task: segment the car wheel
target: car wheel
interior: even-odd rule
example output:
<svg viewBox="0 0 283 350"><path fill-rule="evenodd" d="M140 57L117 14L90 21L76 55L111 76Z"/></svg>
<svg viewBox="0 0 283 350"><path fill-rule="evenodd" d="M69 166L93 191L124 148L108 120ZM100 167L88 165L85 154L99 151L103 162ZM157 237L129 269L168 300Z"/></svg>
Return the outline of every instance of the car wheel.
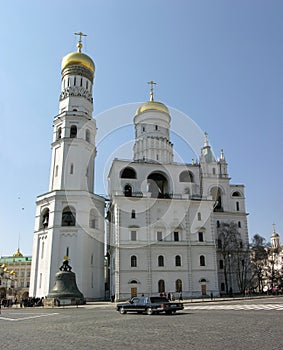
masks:
<svg viewBox="0 0 283 350"><path fill-rule="evenodd" d="M154 312L152 308L150 306L149 309L148 307L146 311L147 315L153 315Z"/></svg>
<svg viewBox="0 0 283 350"><path fill-rule="evenodd" d="M126 309L125 311L124 307L121 307L119 310L120 314L126 314Z"/></svg>

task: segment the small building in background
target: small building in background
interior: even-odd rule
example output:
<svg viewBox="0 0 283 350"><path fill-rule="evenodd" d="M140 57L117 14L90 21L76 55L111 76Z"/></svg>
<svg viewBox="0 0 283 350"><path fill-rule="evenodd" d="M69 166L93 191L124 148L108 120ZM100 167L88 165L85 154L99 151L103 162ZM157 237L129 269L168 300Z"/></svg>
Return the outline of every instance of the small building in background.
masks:
<svg viewBox="0 0 283 350"><path fill-rule="evenodd" d="M7 299L18 300L27 298L29 296L30 276L32 256L24 256L18 248L17 251L11 256L4 256L0 257L0 299L7 298Z"/></svg>

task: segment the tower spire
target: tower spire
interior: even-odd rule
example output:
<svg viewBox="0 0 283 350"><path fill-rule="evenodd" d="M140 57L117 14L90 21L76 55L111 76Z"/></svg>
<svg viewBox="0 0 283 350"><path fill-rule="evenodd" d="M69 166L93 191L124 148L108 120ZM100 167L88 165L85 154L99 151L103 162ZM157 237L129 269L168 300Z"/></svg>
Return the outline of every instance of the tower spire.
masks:
<svg viewBox="0 0 283 350"><path fill-rule="evenodd" d="M223 149L221 149L220 159L221 161L225 161L225 158Z"/></svg>
<svg viewBox="0 0 283 350"><path fill-rule="evenodd" d="M84 36L86 37L87 35L81 32L77 32L79 33L73 33L77 36L79 36L79 40L77 45L78 51L79 52L81 52L81 49L83 45L82 44L82 37Z"/></svg>
<svg viewBox="0 0 283 350"><path fill-rule="evenodd" d="M153 86L156 85L156 82L155 82L151 80L151 81L148 82L148 83L150 86L150 101L154 101L154 93Z"/></svg>
<svg viewBox="0 0 283 350"><path fill-rule="evenodd" d="M206 132L204 132L204 147L205 147L209 146L208 137L208 133Z"/></svg>

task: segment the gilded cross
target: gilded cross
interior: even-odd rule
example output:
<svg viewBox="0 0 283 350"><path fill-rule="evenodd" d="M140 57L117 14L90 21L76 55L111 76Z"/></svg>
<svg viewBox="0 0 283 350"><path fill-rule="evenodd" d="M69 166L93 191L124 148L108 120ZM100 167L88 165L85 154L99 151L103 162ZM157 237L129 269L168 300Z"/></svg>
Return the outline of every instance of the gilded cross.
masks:
<svg viewBox="0 0 283 350"><path fill-rule="evenodd" d="M151 80L151 81L148 82L148 83L150 86L150 101L154 101L154 97L153 86L156 85L156 82L155 82Z"/></svg>
<svg viewBox="0 0 283 350"><path fill-rule="evenodd" d="M78 52L81 52L82 44L82 37L84 36L86 37L87 35L81 32L77 32L79 33L73 33L77 36L79 36L79 41L77 45L78 49Z"/></svg>

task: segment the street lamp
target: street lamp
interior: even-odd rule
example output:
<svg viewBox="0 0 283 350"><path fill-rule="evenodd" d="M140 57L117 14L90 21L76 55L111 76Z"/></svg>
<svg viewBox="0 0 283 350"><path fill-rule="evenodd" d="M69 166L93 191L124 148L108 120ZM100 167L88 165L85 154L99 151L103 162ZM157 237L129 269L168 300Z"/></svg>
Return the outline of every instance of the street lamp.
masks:
<svg viewBox="0 0 283 350"><path fill-rule="evenodd" d="M231 297L233 293L232 284L231 268L231 254L228 254L228 262L229 266L228 264L229 272L229 293Z"/></svg>

